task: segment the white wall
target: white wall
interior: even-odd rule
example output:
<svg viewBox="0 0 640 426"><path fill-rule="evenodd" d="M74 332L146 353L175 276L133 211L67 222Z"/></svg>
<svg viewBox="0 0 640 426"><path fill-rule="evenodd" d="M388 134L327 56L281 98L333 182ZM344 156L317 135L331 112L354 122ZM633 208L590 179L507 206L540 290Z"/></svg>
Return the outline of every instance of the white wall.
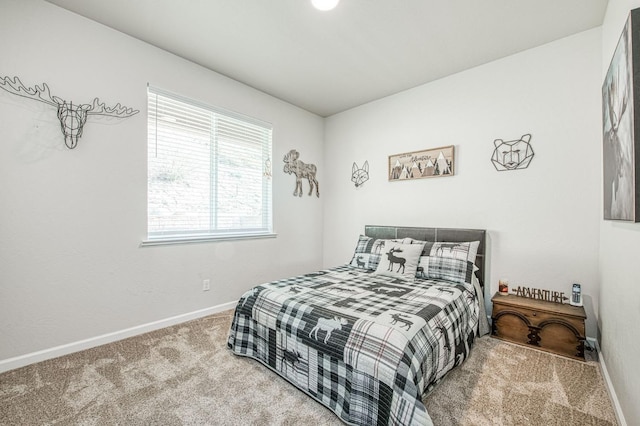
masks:
<svg viewBox="0 0 640 426"><path fill-rule="evenodd" d="M595 314L598 302L598 251L600 207L600 93L601 32L598 28L472 69L327 118L325 133L325 162L332 171L325 182L324 249L324 266L348 261L364 224L480 228L488 230L488 296L495 293L499 277L509 277L511 284L569 292L574 281L582 284L589 317L587 334L595 337ZM455 176L388 183L387 155L455 144ZM528 169L497 172L491 162L494 139L512 140L530 132L535 156ZM349 180L353 161L361 165L366 159L370 165L370 180L357 190Z"/></svg>
<svg viewBox="0 0 640 426"><path fill-rule="evenodd" d="M640 6L640 0L610 0L603 29L596 29L455 75L326 119L326 147L322 148L324 120L210 71L39 0L0 0L0 76L18 75L28 86L48 82L54 95L85 104L97 96L111 104L119 102L142 110L138 116L125 120L90 119L76 151L64 149L58 122L50 107L0 91L0 360L10 358L233 301L247 288L260 282L348 261L363 224L377 224L485 228L489 231L488 295L496 290L498 277L508 276L513 284L568 291L572 282L582 282L589 316L589 336L595 336L594 315L599 312L602 351L628 424L640 423L640 378L633 359L640 349L634 325L640 318L640 288L634 279L640 236L640 225L602 221L601 189L600 85L629 9ZM138 248L146 232L146 83L274 123L274 217L277 239ZM387 179L387 155L451 144L456 146L456 177L389 183ZM489 161L494 138L515 138L530 132L536 156L528 170L497 173ZM322 198L293 199L293 177L281 173L281 158L291 147L300 150L306 160L318 164ZM356 191L349 180L352 162L370 161L372 179ZM212 278L212 291L201 292L201 279Z"/></svg>
<svg viewBox="0 0 640 426"><path fill-rule="evenodd" d="M637 366L637 361L640 350L640 334L637 327L640 322L640 290L637 267L640 256L640 224L601 220L600 227L600 324L601 334L600 345L610 378L616 393L627 424L632 425L640 424L640 371ZM609 0L608 6L602 29L603 50L602 59L601 81L604 79L619 38L630 10L640 6L640 0Z"/></svg>
<svg viewBox="0 0 640 426"><path fill-rule="evenodd" d="M142 111L126 121L90 118L76 150L65 149L55 109L49 106L0 91L0 361L236 300L247 288L265 281L320 268L322 260L322 200L314 197L293 198L294 178L282 172L282 157L291 148L299 149L305 161L317 163L321 186L325 175L322 158L323 120L317 116L41 0L0 0L0 76L19 76L26 85L48 83L53 94L74 102L89 103L97 96L111 106L117 102ZM139 248L146 235L146 83L273 123L274 131L274 227L279 237L272 239ZM201 291L204 277L213 280L210 292Z"/></svg>

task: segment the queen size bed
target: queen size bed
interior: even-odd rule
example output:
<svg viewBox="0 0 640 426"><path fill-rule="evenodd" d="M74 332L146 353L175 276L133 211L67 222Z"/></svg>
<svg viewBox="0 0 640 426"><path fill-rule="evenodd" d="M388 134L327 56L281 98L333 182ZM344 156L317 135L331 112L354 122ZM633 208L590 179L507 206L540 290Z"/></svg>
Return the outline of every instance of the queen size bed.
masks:
<svg viewBox="0 0 640 426"><path fill-rule="evenodd" d="M487 331L482 286L484 282L485 230L367 226L359 238L351 262L345 265L260 285L246 292L238 302L231 327L228 345L235 354L255 358L330 409L345 423L361 425L411 424L432 425L422 400L424 394L467 357L474 339Z"/></svg>

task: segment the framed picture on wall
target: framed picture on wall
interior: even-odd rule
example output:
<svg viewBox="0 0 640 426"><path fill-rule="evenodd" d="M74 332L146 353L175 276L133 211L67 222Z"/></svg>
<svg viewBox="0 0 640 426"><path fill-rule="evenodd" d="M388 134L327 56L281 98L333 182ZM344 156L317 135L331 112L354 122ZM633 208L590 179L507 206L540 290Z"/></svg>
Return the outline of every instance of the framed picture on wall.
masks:
<svg viewBox="0 0 640 426"><path fill-rule="evenodd" d="M454 145L443 147L392 155L389 156L389 166L388 173L389 181L397 181L422 178L450 176L454 176Z"/></svg>
<svg viewBox="0 0 640 426"><path fill-rule="evenodd" d="M640 9L634 9L630 13L617 45L602 87L603 105L603 193L604 219L640 222L640 104Z"/></svg>

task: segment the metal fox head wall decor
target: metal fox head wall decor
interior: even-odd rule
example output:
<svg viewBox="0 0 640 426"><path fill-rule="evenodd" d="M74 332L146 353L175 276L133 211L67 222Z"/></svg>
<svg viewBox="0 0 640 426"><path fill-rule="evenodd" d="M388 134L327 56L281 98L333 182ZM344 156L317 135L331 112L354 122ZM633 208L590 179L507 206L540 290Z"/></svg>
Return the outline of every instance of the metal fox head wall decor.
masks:
<svg viewBox="0 0 640 426"><path fill-rule="evenodd" d="M9 76L0 78L0 87L9 93L48 104L57 108L57 114L65 140L65 145L70 149L74 149L83 133L83 127L89 115L98 115L122 118L126 118L136 114L140 111L125 107L118 103L112 107L108 107L96 97L91 104L79 104L59 98L50 94L50 90L45 82L42 86L26 87L17 76L12 79Z"/></svg>
<svg viewBox="0 0 640 426"><path fill-rule="evenodd" d="M363 168L359 168L355 162L353 163L351 181L354 182L356 188L360 187L364 183L369 180L369 166L368 161L365 161L362 167Z"/></svg>

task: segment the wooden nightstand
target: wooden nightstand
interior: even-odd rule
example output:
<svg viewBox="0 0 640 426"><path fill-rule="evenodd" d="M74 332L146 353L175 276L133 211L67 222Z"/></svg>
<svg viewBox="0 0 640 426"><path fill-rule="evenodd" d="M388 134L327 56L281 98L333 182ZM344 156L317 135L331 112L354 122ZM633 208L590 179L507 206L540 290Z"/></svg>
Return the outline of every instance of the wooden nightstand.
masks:
<svg viewBox="0 0 640 426"><path fill-rule="evenodd" d="M492 299L493 304L492 319L492 336L497 338L584 361L585 324L586 314L584 308L568 305L510 295L503 295L496 293Z"/></svg>

